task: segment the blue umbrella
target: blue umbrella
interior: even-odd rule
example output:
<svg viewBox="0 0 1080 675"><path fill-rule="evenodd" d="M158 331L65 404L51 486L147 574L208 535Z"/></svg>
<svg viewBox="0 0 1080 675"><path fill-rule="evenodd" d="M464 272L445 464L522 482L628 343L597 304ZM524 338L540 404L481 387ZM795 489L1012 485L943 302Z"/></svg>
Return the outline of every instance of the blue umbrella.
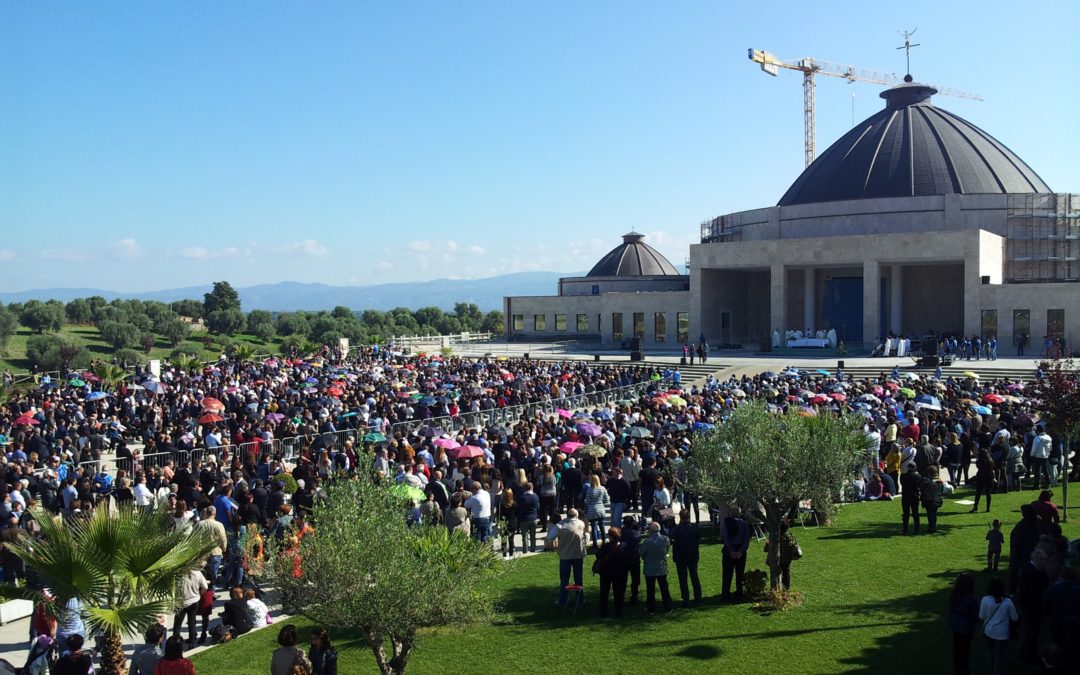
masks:
<svg viewBox="0 0 1080 675"><path fill-rule="evenodd" d="M762 373L762 377L766 379L775 379L777 376L776 372L772 371L766 371Z"/></svg>
<svg viewBox="0 0 1080 675"><path fill-rule="evenodd" d="M823 369L817 369L815 372L824 376L828 376L832 374L828 371Z"/></svg>
<svg viewBox="0 0 1080 675"><path fill-rule="evenodd" d="M700 431L706 431L714 429L715 425L708 423L700 422L696 422L692 425L694 429Z"/></svg>
<svg viewBox="0 0 1080 675"><path fill-rule="evenodd" d="M927 394L919 394L914 399L916 403L927 404L925 405L941 406L940 401L937 397L931 396Z"/></svg>
<svg viewBox="0 0 1080 675"><path fill-rule="evenodd" d="M978 413L982 415L987 415L992 414L992 410L986 406L973 406L973 410Z"/></svg>
<svg viewBox="0 0 1080 675"><path fill-rule="evenodd" d="M600 410L594 413L594 417L597 419L607 421L613 419L614 415L611 411L604 409L606 410Z"/></svg>
<svg viewBox="0 0 1080 675"><path fill-rule="evenodd" d="M159 382L149 380L144 382L142 386L148 391L155 394L163 393L165 390L165 386Z"/></svg>
<svg viewBox="0 0 1080 675"><path fill-rule="evenodd" d="M429 406L436 404L436 399L432 397L428 396L420 399L418 402L420 405Z"/></svg>
<svg viewBox="0 0 1080 675"><path fill-rule="evenodd" d="M310 377L305 380L305 383L310 384L316 384L320 381L316 378L314 377Z"/></svg>
<svg viewBox="0 0 1080 675"><path fill-rule="evenodd" d="M100 391L93 391L86 395L85 400L88 401L96 401L105 398L109 396L106 392Z"/></svg>

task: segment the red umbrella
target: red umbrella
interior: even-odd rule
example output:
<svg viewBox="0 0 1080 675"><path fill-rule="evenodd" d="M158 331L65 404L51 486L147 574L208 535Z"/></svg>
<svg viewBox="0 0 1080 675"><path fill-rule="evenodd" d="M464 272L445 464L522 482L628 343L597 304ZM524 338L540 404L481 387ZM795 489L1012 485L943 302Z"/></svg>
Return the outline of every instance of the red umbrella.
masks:
<svg viewBox="0 0 1080 675"><path fill-rule="evenodd" d="M811 404L823 404L829 402L829 397L823 394L819 394L814 396L810 401Z"/></svg>
<svg viewBox="0 0 1080 675"><path fill-rule="evenodd" d="M829 394L830 398L838 402L843 402L847 400L845 395L840 393L833 393Z"/></svg>
<svg viewBox="0 0 1080 675"><path fill-rule="evenodd" d="M983 400L988 403L997 404L1004 403L1005 399L1000 395L991 393L983 396Z"/></svg>
<svg viewBox="0 0 1080 675"><path fill-rule="evenodd" d="M198 420L199 424L204 424L215 423L224 421L223 417L217 414L212 413L208 413L202 415Z"/></svg>
<svg viewBox="0 0 1080 675"><path fill-rule="evenodd" d="M327 390L327 394L334 397L339 397L345 392L339 387L331 387Z"/></svg>
<svg viewBox="0 0 1080 675"><path fill-rule="evenodd" d="M18 417L14 420L13 424L17 426L22 425L28 425L35 426L40 424L39 420L33 417L28 414L25 414Z"/></svg>
<svg viewBox="0 0 1080 675"><path fill-rule="evenodd" d="M459 458L471 458L484 456L484 452L483 449L477 446L467 445L456 448L452 448L447 451L450 456L456 459Z"/></svg>
<svg viewBox="0 0 1080 675"><path fill-rule="evenodd" d="M205 411L210 411L221 412L225 410L225 406L223 402L215 398L207 397L202 400L202 409Z"/></svg>

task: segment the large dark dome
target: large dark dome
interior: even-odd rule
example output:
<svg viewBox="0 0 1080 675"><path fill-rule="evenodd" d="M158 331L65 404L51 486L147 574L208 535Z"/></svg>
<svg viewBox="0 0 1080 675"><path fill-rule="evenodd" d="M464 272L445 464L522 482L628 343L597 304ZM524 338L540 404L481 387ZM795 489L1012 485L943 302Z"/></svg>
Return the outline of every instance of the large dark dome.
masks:
<svg viewBox="0 0 1080 675"><path fill-rule="evenodd" d="M588 273L586 277L645 276L681 276L675 267L661 254L643 242L644 235L634 232L623 235L623 243L602 257Z"/></svg>
<svg viewBox="0 0 1080 675"><path fill-rule="evenodd" d="M780 206L856 199L950 194L1021 193L1050 193L1050 189L1032 169L1005 146L976 126L949 112L931 105L930 96L938 91L927 86L909 82L880 93L886 101L886 108L857 125L820 155L798 178L780 200Z"/></svg>

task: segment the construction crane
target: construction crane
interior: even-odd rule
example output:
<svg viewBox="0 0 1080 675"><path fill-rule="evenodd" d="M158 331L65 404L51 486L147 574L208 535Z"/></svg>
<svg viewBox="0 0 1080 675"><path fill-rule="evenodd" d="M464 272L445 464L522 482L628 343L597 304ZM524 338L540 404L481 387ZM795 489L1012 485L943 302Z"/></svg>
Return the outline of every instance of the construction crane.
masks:
<svg viewBox="0 0 1080 675"><path fill-rule="evenodd" d="M895 86L905 81L892 73L838 64L810 57L785 61L766 51L751 48L747 50L749 59L760 65L761 70L773 76L778 76L780 69L794 70L803 73L804 107L804 141L805 163L808 167L816 157L816 76L821 75L845 79L850 83L864 82L886 86ZM932 84L939 94L981 101L982 97L974 94Z"/></svg>

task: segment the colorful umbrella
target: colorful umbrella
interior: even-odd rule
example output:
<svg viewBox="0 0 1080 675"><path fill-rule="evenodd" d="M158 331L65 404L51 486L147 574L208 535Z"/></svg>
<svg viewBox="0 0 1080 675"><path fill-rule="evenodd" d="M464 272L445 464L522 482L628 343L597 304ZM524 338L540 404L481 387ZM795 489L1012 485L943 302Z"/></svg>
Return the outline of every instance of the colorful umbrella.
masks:
<svg viewBox="0 0 1080 675"><path fill-rule="evenodd" d="M224 421L224 418L220 415L213 413L206 413L199 417L198 422L201 424L207 424L216 423Z"/></svg>
<svg viewBox="0 0 1080 675"><path fill-rule="evenodd" d="M85 386L86 382L84 380L76 378L72 378L74 379L69 380L69 385L73 387L81 387Z"/></svg>
<svg viewBox="0 0 1080 675"><path fill-rule="evenodd" d="M572 419L572 414L570 411L563 409L557 409L556 412L557 415L566 419Z"/></svg>
<svg viewBox="0 0 1080 675"><path fill-rule="evenodd" d="M363 442L372 442L377 443L386 441L386 436L379 432L369 432L362 437Z"/></svg>
<svg viewBox="0 0 1080 675"><path fill-rule="evenodd" d="M457 459L464 458L471 458L484 456L484 450L478 446L466 445L448 450L448 454L453 458Z"/></svg>
<svg viewBox="0 0 1080 675"><path fill-rule="evenodd" d="M575 453L579 456L586 456L598 458L605 457L608 453L603 447L593 444L588 444L578 449Z"/></svg>
<svg viewBox="0 0 1080 675"><path fill-rule="evenodd" d="M566 454L572 454L578 449L585 446L585 444L578 442L572 441L564 442L559 446L560 450Z"/></svg>
<svg viewBox="0 0 1080 675"><path fill-rule="evenodd" d="M202 398L202 408L204 411L219 412L223 412L225 409L225 404L218 399L211 397Z"/></svg>
<svg viewBox="0 0 1080 675"><path fill-rule="evenodd" d="M995 404L999 404L1005 402L1006 398L1000 395L991 393L983 396L983 400L988 403Z"/></svg>
<svg viewBox="0 0 1080 675"><path fill-rule="evenodd" d="M981 415L988 415L992 414L992 411L988 406L977 405L972 407L975 412Z"/></svg>
<svg viewBox="0 0 1080 675"><path fill-rule="evenodd" d="M267 421L275 424L285 419L285 415L279 413L274 412L266 414L265 418ZM350 414L355 415L355 412ZM342 415L343 418L347 415Z"/></svg>
<svg viewBox="0 0 1080 675"><path fill-rule="evenodd" d="M910 388L905 387L898 390L899 394L908 398L915 398L916 394L915 390Z"/></svg>
<svg viewBox="0 0 1080 675"><path fill-rule="evenodd" d="M24 425L36 426L40 424L39 420L33 417L28 414L24 414L16 418L12 423L17 426Z"/></svg>
<svg viewBox="0 0 1080 675"><path fill-rule="evenodd" d="M599 425L588 423L580 423L575 426L578 432L587 436L594 437L599 436L603 431Z"/></svg>
<svg viewBox="0 0 1080 675"><path fill-rule="evenodd" d="M433 441L434 446L443 448L448 450L458 448L462 446L456 441L452 439L448 438L438 438Z"/></svg>
<svg viewBox="0 0 1080 675"><path fill-rule="evenodd" d="M972 371L965 371L961 374L965 377L978 380L980 377L978 374Z"/></svg>
<svg viewBox="0 0 1080 675"><path fill-rule="evenodd" d="M85 400L88 401L95 401L106 398L110 395L105 392L100 391L92 391L86 395Z"/></svg>

